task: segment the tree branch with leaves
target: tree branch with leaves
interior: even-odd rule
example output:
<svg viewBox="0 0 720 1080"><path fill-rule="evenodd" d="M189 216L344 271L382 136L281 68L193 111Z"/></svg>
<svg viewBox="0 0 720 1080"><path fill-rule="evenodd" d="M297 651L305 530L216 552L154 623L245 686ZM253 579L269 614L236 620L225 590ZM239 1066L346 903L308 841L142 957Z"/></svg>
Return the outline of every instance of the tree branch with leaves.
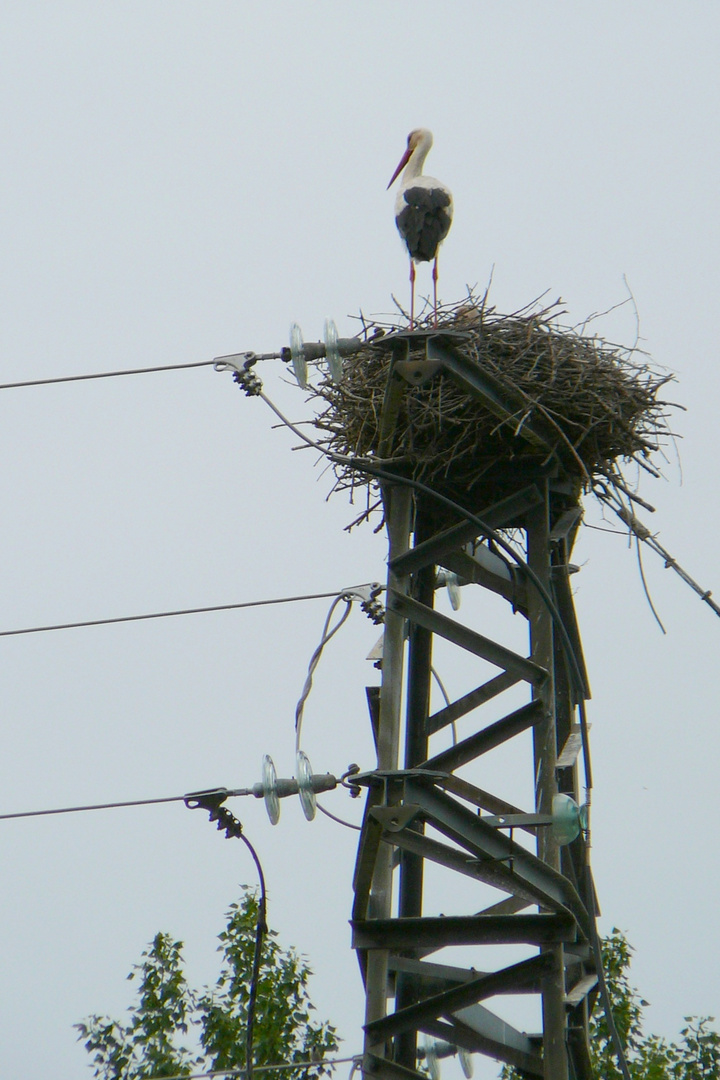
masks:
<svg viewBox="0 0 720 1080"><path fill-rule="evenodd" d="M220 934L221 969L215 985L198 990L190 988L183 970L183 943L164 933L157 934L127 978L138 981L137 996L124 1022L96 1015L75 1026L90 1055L97 1080L147 1080L151 1077L189 1076L192 1072L246 1068L246 1034L257 923L259 914L257 896L247 889L239 902L230 906L225 929ZM323 1060L339 1048L335 1029L330 1023L311 1019L314 1008L307 989L311 970L296 950L281 948L274 931L268 931L264 940L257 980L253 1066L298 1063L299 1068L263 1073L264 1080L315 1080L331 1071ZM308 1061L317 1062L311 1069L299 1065Z"/></svg>
<svg viewBox="0 0 720 1080"><path fill-rule="evenodd" d="M711 1028L714 1017L687 1017L678 1042L670 1041L660 1036L644 1034L644 1010L648 1005L631 983L628 975L633 949L622 932L615 927L602 942L603 965L614 1018L632 1080L720 1080L720 1034ZM590 1053L594 1076L599 1080L623 1080L623 1075L618 1065L605 1013L598 1002L590 1019L589 1030ZM519 1080L520 1074L507 1065L501 1072L502 1080Z"/></svg>

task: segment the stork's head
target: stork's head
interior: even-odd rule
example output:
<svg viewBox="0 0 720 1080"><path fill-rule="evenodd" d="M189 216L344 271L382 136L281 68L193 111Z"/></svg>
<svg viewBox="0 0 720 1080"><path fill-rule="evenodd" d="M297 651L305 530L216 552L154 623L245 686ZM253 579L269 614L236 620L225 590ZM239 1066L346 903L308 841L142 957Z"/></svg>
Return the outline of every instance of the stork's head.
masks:
<svg viewBox="0 0 720 1080"><path fill-rule="evenodd" d="M411 158L416 152L421 164L423 162L433 143L433 138L432 133L427 129L421 127L410 132L407 139L407 147L388 185L388 189L392 185Z"/></svg>

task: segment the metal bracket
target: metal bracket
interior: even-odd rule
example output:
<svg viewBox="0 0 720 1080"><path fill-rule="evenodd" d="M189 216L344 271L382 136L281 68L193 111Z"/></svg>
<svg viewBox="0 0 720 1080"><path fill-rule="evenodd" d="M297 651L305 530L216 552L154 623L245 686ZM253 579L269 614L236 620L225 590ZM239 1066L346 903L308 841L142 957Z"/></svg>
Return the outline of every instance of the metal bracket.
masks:
<svg viewBox="0 0 720 1080"><path fill-rule="evenodd" d="M426 354L426 359L407 359L396 362L395 369L397 373L412 385L422 386L431 381L442 368L442 362L430 356L433 339L428 337L425 344Z"/></svg>
<svg viewBox="0 0 720 1080"><path fill-rule="evenodd" d="M498 828L513 828L517 827L526 828L545 827L553 825L553 819L551 815L545 814L522 814L492 815L481 816L481 820L486 824Z"/></svg>
<svg viewBox="0 0 720 1080"><path fill-rule="evenodd" d="M370 810L369 815L379 821L385 830L392 833L403 831L421 812L421 807L416 804L405 804L401 805L385 807L379 806Z"/></svg>

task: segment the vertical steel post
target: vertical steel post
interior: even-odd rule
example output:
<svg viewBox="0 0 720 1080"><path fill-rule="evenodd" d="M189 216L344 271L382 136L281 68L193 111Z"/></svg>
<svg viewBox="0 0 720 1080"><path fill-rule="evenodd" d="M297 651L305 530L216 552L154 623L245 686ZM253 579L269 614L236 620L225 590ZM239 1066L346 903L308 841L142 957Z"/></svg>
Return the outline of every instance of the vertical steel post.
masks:
<svg viewBox="0 0 720 1080"><path fill-rule="evenodd" d="M387 610L384 623L382 675L377 743L378 770L387 772L398 769L400 737L405 628L404 618ZM392 487L383 491L389 546L388 588L406 592L407 582L392 571L392 560L408 550L411 524L412 496L408 488ZM368 952L366 979L366 1024L386 1015L388 990L388 950L376 949ZM392 912L392 848L381 845L375 867L370 898L369 916L373 918L388 918ZM366 1041L365 1052L384 1056L384 1049Z"/></svg>
<svg viewBox="0 0 720 1080"><path fill-rule="evenodd" d="M428 737L427 722L430 710L432 650L432 633L425 628L413 623L409 630L405 751L405 769L412 769L428 758ZM423 877L423 857L409 852L402 852L400 862L400 871L398 913L400 917L418 917L422 915ZM434 604L436 570L432 563L418 571L414 577L413 598L431 609ZM395 1061L407 1068L415 1070L417 1061L417 1038L414 1029L396 1037ZM414 539L415 547L433 534L419 499L417 500ZM396 1010L413 1004L413 996L408 986L408 979L399 974L397 978Z"/></svg>
<svg viewBox="0 0 720 1080"><path fill-rule="evenodd" d="M545 718L535 726L533 735L536 813L551 814L553 798L558 791L556 773L557 751L556 710L554 668L555 652L552 615L537 589L530 582L528 598L531 658L550 673L544 685L533 690L533 697L542 699ZM552 953L555 962L552 971L544 980L542 994L544 1080L569 1080L566 1038L565 984L563 945L554 945L545 950ZM543 503L527 515L526 527L528 564L547 591L552 595L550 521L550 495L546 479L542 484ZM549 828L538 832L538 856L555 870L560 870L560 852Z"/></svg>

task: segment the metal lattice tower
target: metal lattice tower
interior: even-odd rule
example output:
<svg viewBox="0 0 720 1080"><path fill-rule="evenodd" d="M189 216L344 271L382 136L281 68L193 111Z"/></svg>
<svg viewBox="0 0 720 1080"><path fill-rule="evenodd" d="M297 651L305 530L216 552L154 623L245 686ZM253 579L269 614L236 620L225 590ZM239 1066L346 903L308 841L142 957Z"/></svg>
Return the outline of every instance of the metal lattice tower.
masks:
<svg viewBox="0 0 720 1080"><path fill-rule="evenodd" d="M353 937L366 989L364 1073L382 1080L417 1078L418 1032L514 1066L520 1075L555 1080L592 1080L586 1033L598 982L592 946L594 901L583 832L562 847L552 821L558 792L580 802L577 758L587 732L577 710L589 693L569 582L569 560L581 516L578 481L551 448L540 465L501 466L500 498L450 525L428 492L381 478L390 546L381 686L367 689L377 749L377 769L356 779L368 789L354 880ZM391 335L388 383L381 421L381 441L390 439L405 388L435 377L452 378L500 417L513 415L513 404L453 347L452 333L434 332ZM504 598L529 629L528 656L492 638L492 627L472 628L433 609L440 566L465 582ZM531 730L532 761L517 759L534 789L534 805L520 807L464 778L495 749ZM438 711L431 711L431 664L435 637L495 668L498 672ZM425 871L431 863L478 883L478 896L496 890L496 901L478 910L445 916L424 914ZM490 970L453 966L434 956L447 947L521 945L527 955L517 963ZM482 1003L492 998L518 994L540 995L543 1030L525 1034ZM525 558L513 562L492 539L510 532L524 540ZM472 718L473 731L448 748L447 726L462 717ZM504 713L501 695L512 687L526 687L528 701ZM546 434L527 421L518 438L542 446ZM425 359L410 359L410 343L425 345ZM518 740L516 751L527 759L528 738ZM433 736L443 731L443 749L435 750Z"/></svg>

